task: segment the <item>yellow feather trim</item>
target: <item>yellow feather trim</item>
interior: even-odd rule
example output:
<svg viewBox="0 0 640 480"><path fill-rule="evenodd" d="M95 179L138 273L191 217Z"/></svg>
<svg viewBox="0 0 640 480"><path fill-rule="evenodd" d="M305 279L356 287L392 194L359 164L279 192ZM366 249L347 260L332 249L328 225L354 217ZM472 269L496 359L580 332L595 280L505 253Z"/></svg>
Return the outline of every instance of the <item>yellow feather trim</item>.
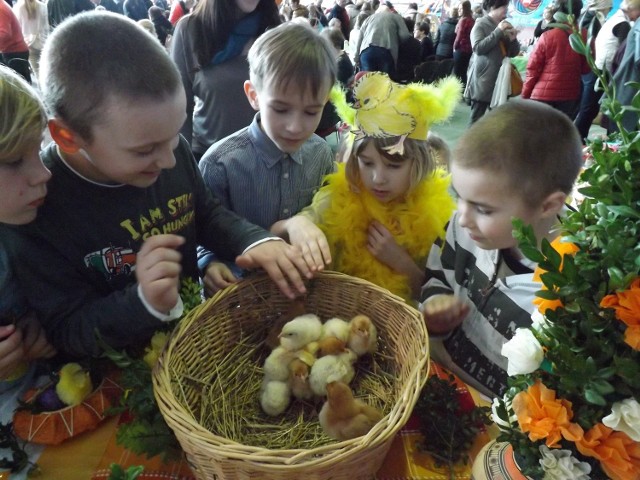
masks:
<svg viewBox="0 0 640 480"><path fill-rule="evenodd" d="M377 220L390 230L398 244L406 249L418 266L422 268L433 243L438 237L444 237L444 228L456 205L448 192L450 178L443 170L437 170L434 175L424 180L402 201L396 201L386 204L380 202L363 188L360 194L353 192L349 186L344 173L344 164L339 164L337 172L326 177L328 183L323 188L331 201L321 213L320 227L327 237L334 259L332 268L344 273L365 279L385 288L407 300L411 300L411 290L407 277L396 272L375 258L367 249L368 228L372 220Z"/></svg>

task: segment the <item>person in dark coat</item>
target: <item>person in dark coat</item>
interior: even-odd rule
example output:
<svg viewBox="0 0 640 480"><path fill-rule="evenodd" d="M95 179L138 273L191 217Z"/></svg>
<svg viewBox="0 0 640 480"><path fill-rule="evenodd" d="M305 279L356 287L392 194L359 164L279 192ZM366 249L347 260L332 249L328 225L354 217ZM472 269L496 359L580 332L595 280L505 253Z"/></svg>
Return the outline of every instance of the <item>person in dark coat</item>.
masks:
<svg viewBox="0 0 640 480"><path fill-rule="evenodd" d="M458 20L458 9L457 6L450 9L450 17L445 20L439 27L436 36L434 44L436 57L439 60L444 59L453 58L453 46L456 36L456 27Z"/></svg>

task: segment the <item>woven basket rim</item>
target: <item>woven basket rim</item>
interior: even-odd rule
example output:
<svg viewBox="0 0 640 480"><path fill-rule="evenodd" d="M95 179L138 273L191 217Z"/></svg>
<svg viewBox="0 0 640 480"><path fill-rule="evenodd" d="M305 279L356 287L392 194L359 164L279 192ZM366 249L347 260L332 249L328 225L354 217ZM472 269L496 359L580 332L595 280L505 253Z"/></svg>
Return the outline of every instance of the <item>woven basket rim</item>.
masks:
<svg viewBox="0 0 640 480"><path fill-rule="evenodd" d="M275 471L281 470L290 472L292 468L324 465L329 462L334 463L361 450L373 448L390 441L408 420L422 388L428 378L429 362L428 334L423 322L415 322L418 329L417 335L425 340L421 346L422 355L416 359L391 411L364 436L313 448L271 449L242 444L236 441L215 434L193 420L185 424L185 419L193 419L187 408L177 402L170 403L166 393L173 400L169 367L170 359L178 343L191 328L203 309L210 308L240 288L247 288L250 283L262 282L267 274L261 273L250 277L219 292L206 302L196 307L181 321L172 334L153 370L153 383L155 396L161 411L170 427L188 436L191 443L201 444L203 449L223 458L257 463L262 467L267 466ZM408 311L416 318L422 316L416 309L405 303L403 299L368 281L333 271L316 272L315 278L326 280L348 281L378 292Z"/></svg>

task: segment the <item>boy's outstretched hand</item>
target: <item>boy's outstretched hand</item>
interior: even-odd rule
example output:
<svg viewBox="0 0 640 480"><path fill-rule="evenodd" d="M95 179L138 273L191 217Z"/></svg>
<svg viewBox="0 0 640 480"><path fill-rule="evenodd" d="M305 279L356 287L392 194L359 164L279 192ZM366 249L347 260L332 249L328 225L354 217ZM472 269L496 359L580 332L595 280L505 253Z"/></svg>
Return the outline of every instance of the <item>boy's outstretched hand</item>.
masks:
<svg viewBox="0 0 640 480"><path fill-rule="evenodd" d="M178 301L181 266L181 253L176 249L186 241L183 237L171 234L163 234L149 237L143 244L137 255L135 274L145 299L156 310L163 313L170 312L176 305Z"/></svg>
<svg viewBox="0 0 640 480"><path fill-rule="evenodd" d="M301 274L307 278L312 278L312 273L304 259L299 248L293 246L281 240L270 240L255 246L236 258L236 264L240 267L246 269L263 268L271 278L288 298L293 299L299 295L307 292L302 279Z"/></svg>
<svg viewBox="0 0 640 480"><path fill-rule="evenodd" d="M10 325L0 326L0 380L6 379L12 374L14 370L21 362L25 360L25 355L22 343L22 333L20 329L17 329L15 325Z"/></svg>
<svg viewBox="0 0 640 480"><path fill-rule="evenodd" d="M221 262L214 261L207 266L205 275L203 278L205 289L206 296L211 296L216 292L238 282L238 280L228 266Z"/></svg>
<svg viewBox="0 0 640 480"><path fill-rule="evenodd" d="M460 325L469 312L469 305L464 301L453 295L435 295L423 303L423 313L429 333L437 335L447 333Z"/></svg>
<svg viewBox="0 0 640 480"><path fill-rule="evenodd" d="M330 249L325 235L319 227L309 219L302 215L296 215L288 219L277 222L271 227L271 232L288 239L291 245L299 247L308 266L313 271L320 271L332 262Z"/></svg>

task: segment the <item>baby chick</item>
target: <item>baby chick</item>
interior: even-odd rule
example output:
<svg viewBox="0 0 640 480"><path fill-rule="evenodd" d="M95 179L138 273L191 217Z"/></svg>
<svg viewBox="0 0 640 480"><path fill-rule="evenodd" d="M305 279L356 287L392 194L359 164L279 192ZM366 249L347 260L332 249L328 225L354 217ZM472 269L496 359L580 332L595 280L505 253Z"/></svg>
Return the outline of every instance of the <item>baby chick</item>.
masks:
<svg viewBox="0 0 640 480"><path fill-rule="evenodd" d="M346 340L340 339L334 336L329 336L319 340L317 343L318 344L317 355L318 357L322 357L328 355L336 355L341 353L345 351L347 344Z"/></svg>
<svg viewBox="0 0 640 480"><path fill-rule="evenodd" d="M323 325L322 333L321 338L331 337L335 337L346 342L349 336L350 328L349 322L336 317L334 317L326 321Z"/></svg>
<svg viewBox="0 0 640 480"><path fill-rule="evenodd" d="M318 316L313 314L305 314L295 318L284 325L279 336L281 346L290 351L295 351L301 349L311 342L317 341L320 337L322 330L322 324Z"/></svg>
<svg viewBox="0 0 640 480"><path fill-rule="evenodd" d="M266 345L273 350L280 345L280 341L279 336L284 325L292 319L305 313L305 303L299 299L293 301L286 311L283 312L274 322L265 341Z"/></svg>
<svg viewBox="0 0 640 480"><path fill-rule="evenodd" d="M377 348L377 330L370 318L364 315L357 315L350 321L350 333L348 341L348 347L352 350L359 356L375 352Z"/></svg>
<svg viewBox="0 0 640 480"><path fill-rule="evenodd" d="M336 381L340 381L349 384L356 374L353 365L358 356L352 351L346 348L345 352L338 355L328 355L318 359L311 368L309 379L310 387L316 396L326 396L326 386L329 382Z"/></svg>
<svg viewBox="0 0 640 480"><path fill-rule="evenodd" d="M56 392L59 398L67 405L73 406L78 405L90 394L93 389L89 373L81 366L77 363L67 363L61 369L59 373L59 379L56 385Z"/></svg>
<svg viewBox="0 0 640 480"><path fill-rule="evenodd" d="M319 422L326 435L338 440L346 440L364 435L369 432L374 425L383 418L383 414L378 410L353 397L353 393L347 384L340 382L331 382L327 384L327 400L323 405L319 414Z"/></svg>
<svg viewBox="0 0 640 480"><path fill-rule="evenodd" d="M299 359L294 359L289 366L290 373L289 380L292 395L296 398L305 400L313 397L313 392L310 387L308 379L309 375L309 366L303 361Z"/></svg>
<svg viewBox="0 0 640 480"><path fill-rule="evenodd" d="M287 381L289 374L289 364L296 356L296 352L292 352L281 346L274 349L271 353L265 360L263 367L264 377L267 380Z"/></svg>
<svg viewBox="0 0 640 480"><path fill-rule="evenodd" d="M260 397L260 404L263 411L270 416L276 416L282 414L287 408L291 399L291 389L287 381L266 380L265 378L262 385Z"/></svg>

